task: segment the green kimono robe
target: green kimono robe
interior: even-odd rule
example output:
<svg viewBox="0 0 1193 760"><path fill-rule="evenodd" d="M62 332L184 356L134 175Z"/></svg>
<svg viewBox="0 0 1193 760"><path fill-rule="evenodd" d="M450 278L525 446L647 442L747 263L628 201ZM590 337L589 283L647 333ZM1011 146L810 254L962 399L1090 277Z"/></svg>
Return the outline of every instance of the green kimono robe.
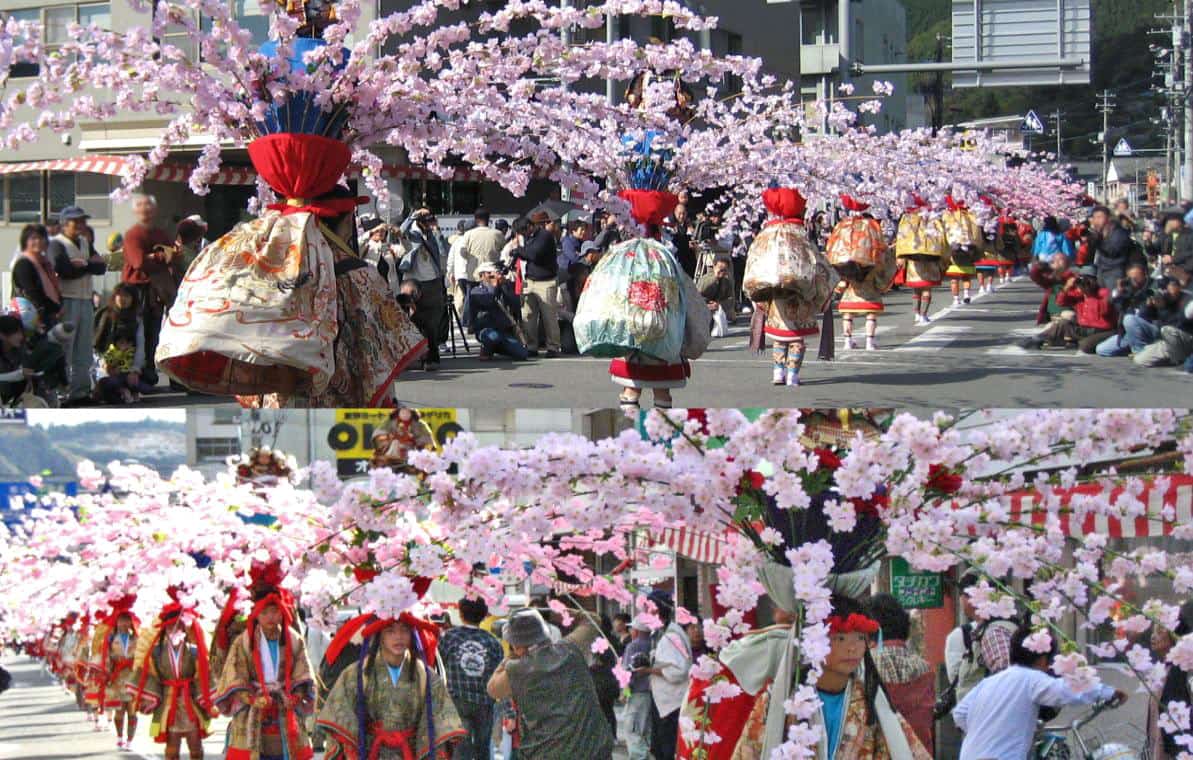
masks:
<svg viewBox="0 0 1193 760"><path fill-rule="evenodd" d="M291 760L310 760L314 755L305 721L314 709L315 687L303 637L296 629L288 629L280 639L276 690L270 689L271 703L262 709L254 701L267 691L261 684L257 666L259 640L254 626L237 636L230 648L216 691L215 703L223 713L232 717L228 730L228 745L225 760L259 760L263 756L284 756ZM253 700L253 704L245 704L244 697Z"/></svg>
<svg viewBox="0 0 1193 760"><path fill-rule="evenodd" d="M167 641L159 639L152 649L144 667L138 666L129 680L129 688L134 695L140 693L142 702L147 704L153 715L149 734L158 742L165 742L169 734L187 734L197 729L201 736L207 736L210 716L204 706L209 695L203 694L199 676L197 647L188 640L175 650Z"/></svg>
<svg viewBox="0 0 1193 760"><path fill-rule="evenodd" d="M443 680L407 653L396 686L381 655L376 656L364 679L368 720L367 753L363 759L358 756L357 678L360 664L355 662L342 672L320 710L317 723L327 731L328 745L324 760L406 760L409 756L419 760L434 760L451 757L448 743L465 736L465 731ZM430 678L435 737L435 747L431 746L425 701L428 676ZM404 744L412 754L405 755Z"/></svg>

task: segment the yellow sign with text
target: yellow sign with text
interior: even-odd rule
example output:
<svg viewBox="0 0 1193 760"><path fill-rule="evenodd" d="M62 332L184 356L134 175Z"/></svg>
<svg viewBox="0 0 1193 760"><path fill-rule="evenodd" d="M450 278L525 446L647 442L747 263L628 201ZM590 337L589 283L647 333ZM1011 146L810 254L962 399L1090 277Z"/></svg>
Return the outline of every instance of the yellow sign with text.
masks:
<svg viewBox="0 0 1193 760"><path fill-rule="evenodd" d="M373 456L372 438L374 431L386 423L392 410L384 409L337 409L336 414L336 423L328 432L327 441L337 460L352 460L369 459ZM437 450L441 450L443 445L461 431L456 408L429 408L416 410L422 420L430 429Z"/></svg>

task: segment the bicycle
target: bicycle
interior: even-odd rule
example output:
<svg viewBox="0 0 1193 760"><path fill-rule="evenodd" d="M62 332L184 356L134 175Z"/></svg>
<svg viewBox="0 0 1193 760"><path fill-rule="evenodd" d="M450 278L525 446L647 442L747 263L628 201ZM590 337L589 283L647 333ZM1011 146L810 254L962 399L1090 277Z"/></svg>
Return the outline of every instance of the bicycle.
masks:
<svg viewBox="0 0 1193 760"><path fill-rule="evenodd" d="M1041 720L1033 748L1032 760L1140 760L1140 756L1126 744L1115 742L1105 742L1092 748L1081 734L1081 730L1105 710L1119 706L1120 702L1112 699L1098 704L1087 714L1073 721L1068 725L1045 725ZM1074 755L1073 750L1069 743L1067 735L1071 733L1079 754Z"/></svg>

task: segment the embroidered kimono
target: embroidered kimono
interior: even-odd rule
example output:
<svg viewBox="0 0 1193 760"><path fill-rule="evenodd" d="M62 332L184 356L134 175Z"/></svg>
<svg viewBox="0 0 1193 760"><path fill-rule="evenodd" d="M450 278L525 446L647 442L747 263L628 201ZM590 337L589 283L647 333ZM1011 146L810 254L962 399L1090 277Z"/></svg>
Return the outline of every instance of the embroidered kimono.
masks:
<svg viewBox="0 0 1193 760"><path fill-rule="evenodd" d="M313 752L305 721L312 711L315 695L315 687L303 638L296 629L284 629L277 643L276 660L266 639L257 626L253 626L234 639L222 671L215 702L223 713L231 715L226 760L259 760L272 757L294 760L311 760ZM270 696L270 704L262 708L254 702L263 695ZM254 701L245 705L243 697Z"/></svg>
<svg viewBox="0 0 1193 760"><path fill-rule="evenodd" d="M199 675L198 648L187 639L176 646L163 636L157 639L143 667L138 667L129 679L128 688L131 697L138 695L153 714L150 733L158 743L165 743L169 734L186 734L197 729L201 736L207 736L210 714L207 707L209 695L203 694Z"/></svg>
<svg viewBox="0 0 1193 760"><path fill-rule="evenodd" d="M450 742L467 735L443 680L408 653L395 682L391 670L380 655L375 656L363 679L367 728L365 756L360 757L358 743L359 721L357 699L361 663L354 663L342 672L322 706L317 723L326 730L329 744L325 760L445 760L451 757ZM427 677L430 681L431 713L427 711ZM431 747L432 726L435 738Z"/></svg>
<svg viewBox="0 0 1193 760"><path fill-rule="evenodd" d="M867 710L861 673L854 675L846 689L844 711L840 721L834 753L829 757L827 742L821 741L817 748L817 760L906 760L902 753L893 752L885 734L887 729L901 733L910 753L905 758L911 760L931 760L931 754L924 748L907 722L895 712L889 712L889 722L881 719L867 726ZM743 729L741 736L731 760L761 760L770 698L769 689L761 694L755 703ZM823 730L826 722L821 711L812 722ZM881 691L875 700L886 703ZM795 720L789 716L788 721Z"/></svg>
<svg viewBox="0 0 1193 760"><path fill-rule="evenodd" d="M949 263L949 253L944 225L940 219L933 219L915 209L909 209L900 219L897 230L895 249L898 262L904 267L904 286L915 289L931 288L941 284L944 269Z"/></svg>
<svg viewBox="0 0 1193 760"><path fill-rule="evenodd" d="M240 617L234 617L225 624L222 620L221 625L226 625L226 630L222 631L218 628L213 634L209 648L210 671L217 680L222 674L232 644L242 635L246 628L246 621Z"/></svg>

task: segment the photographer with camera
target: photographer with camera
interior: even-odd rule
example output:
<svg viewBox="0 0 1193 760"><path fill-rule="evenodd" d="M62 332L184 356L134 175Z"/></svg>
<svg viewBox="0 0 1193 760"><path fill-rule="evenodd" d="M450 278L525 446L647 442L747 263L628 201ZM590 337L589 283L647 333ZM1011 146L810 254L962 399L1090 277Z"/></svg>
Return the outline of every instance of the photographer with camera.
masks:
<svg viewBox="0 0 1193 760"><path fill-rule="evenodd" d="M495 354L501 354L521 362L529 357L518 318L519 306L517 297L505 278L506 270L493 263L486 262L478 266L474 273L481 281L469 291L464 306L464 323L470 326L481 345L479 360L487 361Z"/></svg>
<svg viewBox="0 0 1193 760"><path fill-rule="evenodd" d="M1154 294L1148 279L1146 268L1138 264L1133 264L1127 268L1126 277L1119 280L1111 297L1111 301L1120 318L1117 333L1098 344L1095 350L1096 355L1107 357L1124 356L1131 351L1125 337L1124 323L1127 318L1138 314L1147 304Z"/></svg>
<svg viewBox="0 0 1193 760"><path fill-rule="evenodd" d="M1125 322L1126 337L1131 344L1132 358L1137 365L1149 367L1183 363L1192 347L1186 339L1188 332L1193 326L1193 280L1188 273L1178 267L1169 267L1156 292L1138 314Z"/></svg>
<svg viewBox="0 0 1193 760"><path fill-rule="evenodd" d="M629 695L626 705L627 736L626 741L629 760L650 760L650 720L652 700L648 670L651 666L651 638L649 626L641 620L634 620L630 626L630 640L622 656L622 667L633 674L629 683Z"/></svg>
<svg viewBox="0 0 1193 760"><path fill-rule="evenodd" d="M449 324L448 295L445 282L447 244L440 231L436 217L427 207L415 210L401 226L401 231L412 245L402 258L398 269L404 273L403 280L414 280L419 290L415 311L410 316L428 342L428 352L422 366L425 371L436 371L440 363L439 346L448 340Z"/></svg>

